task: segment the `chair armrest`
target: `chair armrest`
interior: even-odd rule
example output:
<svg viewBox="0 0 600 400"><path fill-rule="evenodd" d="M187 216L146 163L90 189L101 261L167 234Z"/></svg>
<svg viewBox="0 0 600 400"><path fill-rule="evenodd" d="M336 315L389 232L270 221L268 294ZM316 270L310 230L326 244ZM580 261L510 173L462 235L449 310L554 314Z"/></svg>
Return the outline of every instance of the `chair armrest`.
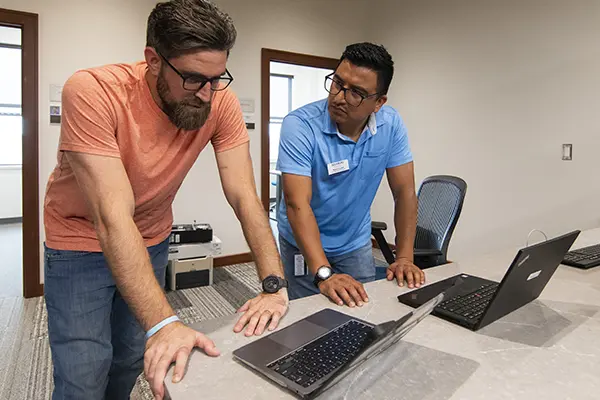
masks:
<svg viewBox="0 0 600 400"><path fill-rule="evenodd" d="M413 253L415 257L420 256L438 256L443 254L442 251L435 249L414 249L414 253Z"/></svg>
<svg viewBox="0 0 600 400"><path fill-rule="evenodd" d="M385 230L387 229L387 225L385 222L373 221L372 221L371 225L371 229L381 230Z"/></svg>

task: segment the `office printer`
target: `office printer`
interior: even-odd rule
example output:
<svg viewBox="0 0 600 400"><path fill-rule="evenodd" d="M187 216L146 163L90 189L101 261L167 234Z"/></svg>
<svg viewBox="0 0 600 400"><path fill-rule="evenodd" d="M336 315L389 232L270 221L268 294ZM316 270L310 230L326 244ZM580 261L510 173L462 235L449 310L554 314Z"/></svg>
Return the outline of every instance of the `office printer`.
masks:
<svg viewBox="0 0 600 400"><path fill-rule="evenodd" d="M211 226L208 224L197 224L195 220L193 224L183 224L173 225L169 241L170 244L201 243L208 243L212 241L213 233Z"/></svg>
<svg viewBox="0 0 600 400"><path fill-rule="evenodd" d="M171 290L185 289L195 287L212 285L213 281L213 257L221 254L221 242L219 238L213 235L211 228L210 233L210 241L206 242L205 239L206 229L202 235L196 236L196 240L203 240L194 242L185 234L177 240L170 241L168 258L167 277L167 288ZM187 225L188 229L181 229L182 225L174 225L171 237L173 240L175 235L185 232L194 231L191 225Z"/></svg>

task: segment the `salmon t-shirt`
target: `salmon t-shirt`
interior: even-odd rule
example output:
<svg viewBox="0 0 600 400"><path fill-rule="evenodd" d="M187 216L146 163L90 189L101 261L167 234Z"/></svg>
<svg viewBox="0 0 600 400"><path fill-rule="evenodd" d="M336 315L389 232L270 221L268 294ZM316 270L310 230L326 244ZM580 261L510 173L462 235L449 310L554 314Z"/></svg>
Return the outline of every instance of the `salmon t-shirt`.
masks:
<svg viewBox="0 0 600 400"><path fill-rule="evenodd" d="M134 220L147 246L158 244L169 236L173 222L172 203L178 189L200 153L210 141L216 152L226 151L249 141L239 102L229 89L213 93L211 112L204 126L196 131L185 131L177 128L154 101L145 77L147 66L145 61L133 64L118 64L78 71L64 84L62 98L63 113L56 167L48 180L44 205L44 218L47 247L61 250L102 251L87 206L72 169L63 152L68 151L120 158L124 166L132 188L135 200Z"/></svg>

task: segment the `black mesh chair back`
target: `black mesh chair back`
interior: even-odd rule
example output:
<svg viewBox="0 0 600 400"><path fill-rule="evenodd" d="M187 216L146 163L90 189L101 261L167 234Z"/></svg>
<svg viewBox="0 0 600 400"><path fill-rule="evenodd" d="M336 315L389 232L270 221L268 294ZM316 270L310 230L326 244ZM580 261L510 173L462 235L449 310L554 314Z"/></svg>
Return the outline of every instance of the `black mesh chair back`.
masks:
<svg viewBox="0 0 600 400"><path fill-rule="evenodd" d="M461 213L467 189L467 184L463 179L453 176L441 175L427 177L422 183L417 193L418 205L417 226L414 247L414 263L421 268L427 268L447 263L447 254L449 243ZM382 232L387 229L387 225L382 222L372 221L372 233L389 265L395 260L395 255L387 243Z"/></svg>
<svg viewBox="0 0 600 400"><path fill-rule="evenodd" d="M463 179L454 176L440 175L426 178L422 183L418 192L418 205L417 228L414 247L415 251L415 257L423 258L424 267L443 264L447 262L447 252L449 243L461 213L466 193L467 185ZM424 254L428 250L439 250L440 254Z"/></svg>

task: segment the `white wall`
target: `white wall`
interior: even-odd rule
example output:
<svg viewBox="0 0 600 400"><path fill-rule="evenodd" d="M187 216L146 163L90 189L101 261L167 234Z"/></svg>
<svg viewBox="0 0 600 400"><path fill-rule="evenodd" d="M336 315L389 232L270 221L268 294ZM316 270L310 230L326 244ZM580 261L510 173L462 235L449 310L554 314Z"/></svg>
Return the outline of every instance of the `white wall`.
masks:
<svg viewBox="0 0 600 400"><path fill-rule="evenodd" d="M19 28L4 26L0 27L0 43L20 45L21 43L21 29Z"/></svg>
<svg viewBox="0 0 600 400"><path fill-rule="evenodd" d="M327 97L327 93L324 87L324 78L333 71L331 70L294 65L277 62L271 62L271 73L290 75L294 77L292 84L292 110L296 109L309 103Z"/></svg>
<svg viewBox="0 0 600 400"><path fill-rule="evenodd" d="M40 210L43 203L46 182L55 164L59 132L59 127L49 125L49 84L62 84L76 69L116 62L132 62L142 58L145 41L146 20L156 0L0 0L0 7L39 14L40 104ZM218 4L233 17L238 33L238 42L231 55L228 67L236 79L232 87L239 97L252 98L256 101L256 130L251 131L251 153L253 160L257 186L260 187L260 50L265 47L338 58L348 42L362 39L361 25L367 4L361 0L333 0L323 4L318 0L295 1L291 0L217 0ZM238 221L223 197L212 149L207 147L186 179L174 203L175 222L186 222L194 219L211 223L216 233L223 241L223 255L248 252ZM43 221L39 221L42 242L44 238Z"/></svg>
<svg viewBox="0 0 600 400"><path fill-rule="evenodd" d="M600 145L600 97L600 53L598 45L600 34L600 2L592 0L563 1L559 0L512 0L504 1L454 0L402 1L382 0L380 6L387 9L373 28L371 39L387 46L396 61L396 73L388 102L398 109L406 122L415 159L417 183L431 174L453 174L463 177L469 185L463 213L450 248L451 258L505 247L524 245L529 231L536 227L553 236L575 228L600 226L599 186L596 175ZM392 223L392 200L384 181L372 210L372 217ZM561 143L573 143L574 161L561 161Z"/></svg>
<svg viewBox="0 0 600 400"><path fill-rule="evenodd" d="M0 219L22 217L22 189L21 170L20 166L0 166Z"/></svg>
<svg viewBox="0 0 600 400"><path fill-rule="evenodd" d="M388 46L398 68L390 96L390 104L398 108L406 121L415 157L417 182L430 174L447 173L464 177L470 185L466 203L451 249L453 255L524 243L527 232L534 226L554 235L567 229L598 226L600 218L595 202L599 191L591 172L595 170L594 155L600 140L597 112L600 83L600 54L598 48L600 3L592 0L582 1L539 0L494 2L429 0L425 2L378 0L379 13L365 24L372 2L357 0L304 0L216 0L233 17L240 36L227 65L236 79L232 86L239 97L256 99L257 126L250 134L256 182L260 187L260 49L264 47L338 58L347 43L365 40L379 41ZM50 125L47 117L49 84L62 84L76 69L102 64L140 60L143 54L146 20L155 0L0 0L0 7L40 14L40 203L55 159L59 128ZM175 221L208 221L223 240L224 255L248 251L239 226L222 193L211 148L202 154L175 199ZM391 223L391 198L385 182L373 208L373 216ZM574 161L560 161L560 143L574 143Z"/></svg>
<svg viewBox="0 0 600 400"><path fill-rule="evenodd" d="M252 0L220 0L214 1L232 16L238 32L238 39L227 66L235 79L232 88L240 98L254 98L256 106L256 129L250 131L251 150L257 187L260 188L260 58L261 48L270 48L335 58L339 58L347 43L360 40L364 37L361 26L368 4L360 0L330 0L326 2L315 0ZM238 222L223 196L212 149L202 154L183 184L175 200L174 214L176 222L184 222L193 220L209 222L223 242L223 254L247 253L248 249Z"/></svg>
<svg viewBox="0 0 600 400"><path fill-rule="evenodd" d="M156 1L143 0L0 0L0 7L10 9L35 13L39 15L39 105L40 111L39 124L40 228L40 235L42 242L45 236L43 226L42 211L46 182L56 163L56 152L60 130L59 126L49 124L49 85L54 84L63 84L70 75L78 69L117 62L131 62L142 59L145 42L145 33L147 17Z"/></svg>
<svg viewBox="0 0 600 400"><path fill-rule="evenodd" d="M279 74L292 76L292 111L312 102L326 98L328 94L324 87L324 78L333 71L332 70L295 65L276 62L270 62L270 72L273 74ZM278 156L278 149L280 137L278 132L269 131L270 160L271 169L274 169ZM271 98L271 116L279 114L286 110L287 105L280 107L274 106L273 98ZM272 185L271 189L273 198L275 189ZM271 93L273 93L273 86L271 86Z"/></svg>

